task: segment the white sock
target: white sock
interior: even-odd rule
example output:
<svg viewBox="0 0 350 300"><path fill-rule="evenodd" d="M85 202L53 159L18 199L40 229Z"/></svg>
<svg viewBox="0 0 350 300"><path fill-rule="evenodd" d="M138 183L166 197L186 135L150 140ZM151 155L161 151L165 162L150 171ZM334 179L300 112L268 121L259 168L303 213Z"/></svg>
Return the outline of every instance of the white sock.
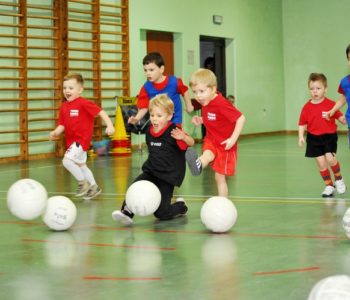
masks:
<svg viewBox="0 0 350 300"><path fill-rule="evenodd" d="M92 171L86 166L88 165L83 165L85 166L81 166L80 168L83 174L85 179L91 184L89 185L95 185L96 183L96 182L93 175Z"/></svg>
<svg viewBox="0 0 350 300"><path fill-rule="evenodd" d="M63 165L74 177L77 181L81 181L84 180L84 175L81 169L76 163L69 159L65 158L62 161Z"/></svg>

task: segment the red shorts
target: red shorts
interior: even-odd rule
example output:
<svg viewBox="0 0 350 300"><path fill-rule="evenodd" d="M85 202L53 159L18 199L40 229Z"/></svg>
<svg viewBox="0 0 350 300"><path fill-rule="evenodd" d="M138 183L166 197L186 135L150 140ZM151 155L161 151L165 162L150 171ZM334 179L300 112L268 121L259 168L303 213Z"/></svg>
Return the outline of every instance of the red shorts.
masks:
<svg viewBox="0 0 350 300"><path fill-rule="evenodd" d="M237 158L237 147L235 150L229 149L231 150L225 150L214 145L210 140L206 139L204 139L203 147L203 151L208 150L209 150L213 153L215 157L211 164L210 164L213 170L218 173L224 175L231 176L235 175L235 171Z"/></svg>

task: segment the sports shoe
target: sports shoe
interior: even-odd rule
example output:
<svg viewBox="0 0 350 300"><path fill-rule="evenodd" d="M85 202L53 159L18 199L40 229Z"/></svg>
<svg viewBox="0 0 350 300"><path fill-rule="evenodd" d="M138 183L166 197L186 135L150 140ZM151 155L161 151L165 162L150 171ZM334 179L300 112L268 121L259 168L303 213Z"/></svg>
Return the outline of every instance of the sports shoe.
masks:
<svg viewBox="0 0 350 300"><path fill-rule="evenodd" d="M346 186L343 180L344 179L340 179L335 181L335 186L338 194L342 194L345 193L346 189Z"/></svg>
<svg viewBox="0 0 350 300"><path fill-rule="evenodd" d="M120 222L126 226L129 226L133 224L133 219L127 215L124 211L116 210L112 212L112 216L113 220Z"/></svg>
<svg viewBox="0 0 350 300"><path fill-rule="evenodd" d="M193 176L197 176L201 174L202 170L202 164L195 150L191 148L186 149L185 158L192 174Z"/></svg>
<svg viewBox="0 0 350 300"><path fill-rule="evenodd" d="M76 196L84 196L88 191L90 187L90 185L88 181L86 180L81 180L83 181L79 181L78 186L76 193Z"/></svg>
<svg viewBox="0 0 350 300"><path fill-rule="evenodd" d="M89 200L96 197L97 196L102 192L102 190L98 185L94 184L95 185L91 185L89 189L85 195L83 197L84 200Z"/></svg>
<svg viewBox="0 0 350 300"><path fill-rule="evenodd" d="M181 212L176 216L182 216L186 215L186 214L188 210L188 208L185 203L185 199L181 197L177 198L176 198L175 202L180 204Z"/></svg>
<svg viewBox="0 0 350 300"><path fill-rule="evenodd" d="M327 185L324 190L322 194L322 197L332 197L335 189L334 186L328 185Z"/></svg>

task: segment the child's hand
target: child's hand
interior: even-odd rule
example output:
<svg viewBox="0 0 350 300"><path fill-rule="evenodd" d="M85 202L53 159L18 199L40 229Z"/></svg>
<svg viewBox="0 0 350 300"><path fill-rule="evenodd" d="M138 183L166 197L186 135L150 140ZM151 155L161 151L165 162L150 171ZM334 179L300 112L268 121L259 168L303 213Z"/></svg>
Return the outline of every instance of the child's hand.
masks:
<svg viewBox="0 0 350 300"><path fill-rule="evenodd" d="M193 116L192 118L192 122L195 126L199 126L199 125L203 124L203 120L201 116Z"/></svg>
<svg viewBox="0 0 350 300"><path fill-rule="evenodd" d="M130 116L128 120L128 123L131 124L135 125L140 121L134 116Z"/></svg>
<svg viewBox="0 0 350 300"><path fill-rule="evenodd" d="M171 131L171 135L174 139L179 140L184 140L186 135L185 134L180 128L176 128Z"/></svg>
<svg viewBox="0 0 350 300"><path fill-rule="evenodd" d="M221 145L222 145L226 144L225 149L226 150L228 150L232 148L234 144L234 140L231 138L229 138L227 139L222 142L221 141Z"/></svg>
<svg viewBox="0 0 350 300"><path fill-rule="evenodd" d="M303 147L305 143L305 141L304 137L303 137L299 138L299 139L298 143L299 147Z"/></svg>
<svg viewBox="0 0 350 300"><path fill-rule="evenodd" d="M335 113L331 110L326 112L325 111L325 116L326 120L330 120L331 118L334 114Z"/></svg>
<svg viewBox="0 0 350 300"><path fill-rule="evenodd" d="M107 126L105 131L108 136L109 134L109 136L114 134L115 130L114 126Z"/></svg>
<svg viewBox="0 0 350 300"><path fill-rule="evenodd" d="M49 140L55 140L57 137L56 133L54 130L50 132L49 136Z"/></svg>
<svg viewBox="0 0 350 300"><path fill-rule="evenodd" d="M344 116L342 116L338 118L338 120L341 124L346 125L347 125L347 122Z"/></svg>

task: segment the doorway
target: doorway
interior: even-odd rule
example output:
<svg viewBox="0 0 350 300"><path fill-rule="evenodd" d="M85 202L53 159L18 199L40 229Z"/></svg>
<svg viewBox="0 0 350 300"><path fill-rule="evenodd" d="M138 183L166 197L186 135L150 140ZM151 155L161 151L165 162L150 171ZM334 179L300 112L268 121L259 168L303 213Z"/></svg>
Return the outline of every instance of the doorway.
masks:
<svg viewBox="0 0 350 300"><path fill-rule="evenodd" d="M221 38L205 36L200 36L200 63L202 68L211 69L215 74L217 78L218 84L218 90L226 97L226 71L225 66L226 62L225 57L225 39Z"/></svg>
<svg viewBox="0 0 350 300"><path fill-rule="evenodd" d="M165 69L164 74L173 75L174 73L174 47L173 34L172 32L152 31L147 31L146 35L147 41L147 53L154 52L159 52L162 56L165 62Z"/></svg>

